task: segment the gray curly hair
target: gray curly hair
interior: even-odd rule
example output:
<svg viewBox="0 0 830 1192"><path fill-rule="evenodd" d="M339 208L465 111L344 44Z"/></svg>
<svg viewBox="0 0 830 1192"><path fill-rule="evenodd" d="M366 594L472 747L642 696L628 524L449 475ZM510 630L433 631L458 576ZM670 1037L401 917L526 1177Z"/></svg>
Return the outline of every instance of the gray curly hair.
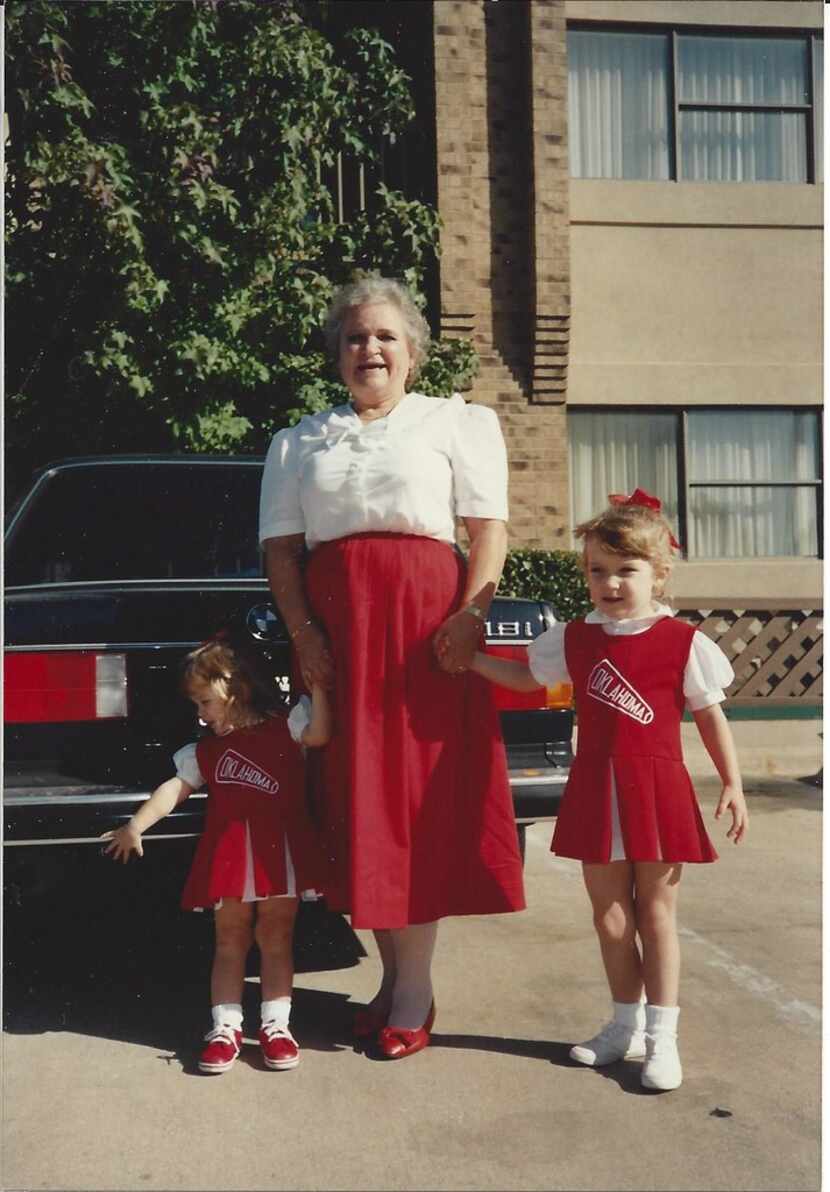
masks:
<svg viewBox="0 0 830 1192"><path fill-rule="evenodd" d="M409 289L398 280L373 274L343 286L335 292L329 307L323 327L323 332L326 348L335 360L339 353L341 328L348 310L369 304L388 303L398 310L402 319L412 358L412 366L406 382L409 386L415 381L427 357L430 339L430 330L426 320L416 304Z"/></svg>

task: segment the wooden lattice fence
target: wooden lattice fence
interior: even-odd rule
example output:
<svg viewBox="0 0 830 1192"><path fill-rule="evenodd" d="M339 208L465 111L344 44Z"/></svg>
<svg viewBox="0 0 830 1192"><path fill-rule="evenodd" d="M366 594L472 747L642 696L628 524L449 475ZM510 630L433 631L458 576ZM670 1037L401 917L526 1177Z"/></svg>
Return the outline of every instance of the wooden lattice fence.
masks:
<svg viewBox="0 0 830 1192"><path fill-rule="evenodd" d="M823 641L822 609L797 608L759 600L745 601L740 608L724 607L679 608L678 616L696 627L717 643L729 659L735 672L735 679L727 690L729 706L775 706L820 705L822 701L822 675Z"/></svg>

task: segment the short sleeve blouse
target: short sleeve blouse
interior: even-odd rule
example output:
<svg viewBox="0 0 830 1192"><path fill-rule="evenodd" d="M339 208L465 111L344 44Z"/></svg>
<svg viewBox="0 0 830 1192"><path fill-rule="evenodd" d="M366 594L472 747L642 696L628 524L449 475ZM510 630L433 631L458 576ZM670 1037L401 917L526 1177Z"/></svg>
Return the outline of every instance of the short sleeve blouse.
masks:
<svg viewBox="0 0 830 1192"><path fill-rule="evenodd" d="M176 776L196 790L205 785L205 780L198 766L195 743L189 743L178 750L173 756L173 760L176 771Z"/></svg>
<svg viewBox="0 0 830 1192"><path fill-rule="evenodd" d="M308 696L301 695L290 711L286 721L292 739L298 744L302 744L302 736L310 721L311 702Z"/></svg>
<svg viewBox="0 0 830 1192"><path fill-rule="evenodd" d="M304 533L308 546L362 532L378 531L412 533L454 543L456 517L508 520L507 491L508 474L506 450L496 414L486 406L466 403L459 393L447 400L411 392L384 418L364 424L348 404L304 418L296 425L275 434L266 459L261 490L259 539Z"/></svg>
<svg viewBox="0 0 830 1192"><path fill-rule="evenodd" d="M723 701L726 697L724 691L735 677L732 666L717 644L697 630L692 638L692 644L684 674L683 687L687 709L697 711ZM565 623L558 622L530 644L528 651L528 659L531 672L540 685L551 686L570 680L565 657L564 639ZM673 611L662 604L654 616L635 621L615 622L601 614L592 611L586 618L586 623L602 623L605 633L641 633L662 616L673 615Z"/></svg>

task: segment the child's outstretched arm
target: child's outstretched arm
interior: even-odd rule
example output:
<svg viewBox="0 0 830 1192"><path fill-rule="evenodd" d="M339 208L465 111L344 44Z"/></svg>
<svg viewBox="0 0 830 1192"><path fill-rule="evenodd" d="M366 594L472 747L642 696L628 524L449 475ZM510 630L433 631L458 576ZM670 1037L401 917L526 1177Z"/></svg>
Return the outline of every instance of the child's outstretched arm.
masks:
<svg viewBox="0 0 830 1192"><path fill-rule="evenodd" d="M138 856L143 857L142 835L146 830L167 815L193 792L194 788L177 776L162 783L127 823L120 828L103 833L101 838L111 841L103 851L112 854L113 860L121 860L125 864L134 850Z"/></svg>
<svg viewBox="0 0 830 1192"><path fill-rule="evenodd" d="M726 835L736 844L741 841L748 828L748 817L732 732L720 703L692 712L703 743L719 775L723 785L721 796L714 816L718 820L727 809L731 813L732 825Z"/></svg>
<svg viewBox="0 0 830 1192"><path fill-rule="evenodd" d="M492 682L516 691L529 692L537 690L544 686L536 680L526 662L497 657L478 650L474 656L470 669Z"/></svg>
<svg viewBox="0 0 830 1192"><path fill-rule="evenodd" d="M313 684L311 690L311 699L310 720L303 730L301 738L301 744L306 747L318 747L327 744L331 737L332 723L330 695L321 684Z"/></svg>

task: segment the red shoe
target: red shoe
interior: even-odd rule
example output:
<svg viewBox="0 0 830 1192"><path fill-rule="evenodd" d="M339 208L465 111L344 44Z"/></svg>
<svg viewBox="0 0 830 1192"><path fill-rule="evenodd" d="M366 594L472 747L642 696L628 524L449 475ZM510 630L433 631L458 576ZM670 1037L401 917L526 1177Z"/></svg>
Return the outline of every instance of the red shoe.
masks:
<svg viewBox="0 0 830 1192"><path fill-rule="evenodd" d="M352 1027L352 1032L355 1038L362 1039L374 1036L388 1023L388 1012L382 1012L371 1007L357 1009L354 1015Z"/></svg>
<svg viewBox="0 0 830 1192"><path fill-rule="evenodd" d="M381 1053L386 1059L399 1059L417 1053L428 1045L430 1038L430 1034L435 1018L435 1004L433 1000L426 1022L421 1028L409 1029L390 1026L381 1029L377 1038L378 1046Z"/></svg>
<svg viewBox="0 0 830 1192"><path fill-rule="evenodd" d="M234 1063L241 1050L242 1032L226 1024L222 1024L213 1028L204 1038L208 1045L203 1051L198 1062L198 1069L204 1073L219 1074L226 1072Z"/></svg>
<svg viewBox="0 0 830 1192"><path fill-rule="evenodd" d="M300 1061L299 1050L295 1040L289 1030L273 1021L263 1024L259 1032L259 1040L264 1062L268 1068L276 1070L284 1070L296 1068Z"/></svg>

